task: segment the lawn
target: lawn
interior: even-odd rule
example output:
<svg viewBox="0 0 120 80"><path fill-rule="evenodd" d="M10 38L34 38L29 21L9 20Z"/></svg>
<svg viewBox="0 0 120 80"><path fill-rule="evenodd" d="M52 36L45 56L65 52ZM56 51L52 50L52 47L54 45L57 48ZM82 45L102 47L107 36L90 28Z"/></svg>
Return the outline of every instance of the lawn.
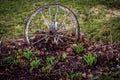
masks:
<svg viewBox="0 0 120 80"><path fill-rule="evenodd" d="M32 0L34 1L28 0L16 0L18 1L12 0L4 0L6 1L1 0L0 3L1 4L0 7L0 38L3 39L9 38L7 39L16 38L23 38L24 34L24 30L25 24L29 16L37 9L42 6L49 4L60 4L70 8L76 15L78 19L81 29L81 30L86 36L98 41L99 40L110 41L115 42L119 42L120 40L119 35L120 37L120 28L119 30L120 23L119 21L120 17L120 13L119 6L120 2L116 0L114 1L94 0L89 1L83 0L75 0L77 1L69 0L70 1L62 0L54 0L56 1L50 0Z"/></svg>

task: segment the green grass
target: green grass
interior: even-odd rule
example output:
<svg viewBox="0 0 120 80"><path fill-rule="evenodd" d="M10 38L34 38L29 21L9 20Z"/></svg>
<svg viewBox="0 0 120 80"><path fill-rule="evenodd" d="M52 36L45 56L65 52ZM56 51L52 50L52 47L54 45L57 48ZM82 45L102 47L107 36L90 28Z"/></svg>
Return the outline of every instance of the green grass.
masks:
<svg viewBox="0 0 120 80"><path fill-rule="evenodd" d="M79 21L82 33L83 31L87 37L91 37L94 40L100 40L116 42L120 41L120 28L119 30L120 22L120 15L118 15L120 12L119 8L119 4L120 2L116 0L107 1L105 0L69 0L70 1L66 0L29 0L0 0L0 40L3 39L5 40L7 37L7 39L14 38L23 38L24 36L24 27L26 22L28 18L38 7L43 6L49 4L60 4L65 6L71 9L76 15ZM106 15L111 15L107 17ZM114 11L118 11L118 13L116 12ZM116 7L115 5L116 3ZM115 14L112 14L113 13Z"/></svg>

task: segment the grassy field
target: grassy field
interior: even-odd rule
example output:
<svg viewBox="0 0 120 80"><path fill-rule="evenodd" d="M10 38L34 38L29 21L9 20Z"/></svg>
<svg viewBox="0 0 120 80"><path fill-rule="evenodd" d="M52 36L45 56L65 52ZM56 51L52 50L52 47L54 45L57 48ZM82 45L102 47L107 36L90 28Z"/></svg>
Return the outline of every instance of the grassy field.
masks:
<svg viewBox="0 0 120 80"><path fill-rule="evenodd" d="M120 40L120 5L120 1L118 0L0 0L0 40L4 39L10 39L23 38L24 36L24 27L26 22L28 18L38 7L43 6L49 4L60 4L65 6L71 9L76 15L79 21L80 27L81 27L81 31L85 34L87 38L92 38L92 40L101 40L115 42L119 42Z"/></svg>

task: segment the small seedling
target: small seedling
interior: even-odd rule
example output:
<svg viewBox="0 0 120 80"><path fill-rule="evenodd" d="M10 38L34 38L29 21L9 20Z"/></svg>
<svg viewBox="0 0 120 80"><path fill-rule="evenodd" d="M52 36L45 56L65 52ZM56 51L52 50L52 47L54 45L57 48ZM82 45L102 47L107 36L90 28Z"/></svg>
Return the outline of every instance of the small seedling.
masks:
<svg viewBox="0 0 120 80"><path fill-rule="evenodd" d="M34 55L32 51L27 51L25 52L24 53L24 57L28 59L32 58Z"/></svg>
<svg viewBox="0 0 120 80"><path fill-rule="evenodd" d="M3 60L3 62L8 63L17 64L18 63L18 59L17 61L14 57L8 56L10 57L5 57Z"/></svg>
<svg viewBox="0 0 120 80"><path fill-rule="evenodd" d="M40 64L40 60L36 59L37 60L33 60L30 64L30 71L29 69L30 73L31 73L33 69L34 69L38 68Z"/></svg>
<svg viewBox="0 0 120 80"><path fill-rule="evenodd" d="M90 54L84 54L84 57L83 57L86 62L89 66L91 66L95 65L97 61L97 56L95 52L93 55L89 53Z"/></svg>
<svg viewBox="0 0 120 80"><path fill-rule="evenodd" d="M10 57L6 57L2 60L6 63L9 63L13 61L15 59L13 57L9 56Z"/></svg>
<svg viewBox="0 0 120 80"><path fill-rule="evenodd" d="M64 53L63 55L62 53L62 58L63 60L66 59L67 55Z"/></svg>
<svg viewBox="0 0 120 80"><path fill-rule="evenodd" d="M83 46L80 46L76 45L75 50L75 52L79 54L80 53L84 51L84 50Z"/></svg>
<svg viewBox="0 0 120 80"><path fill-rule="evenodd" d="M22 54L23 53L22 49L18 49L17 52L18 54Z"/></svg>
<svg viewBox="0 0 120 80"><path fill-rule="evenodd" d="M49 57L48 59L47 57L47 62L49 65L53 65L55 62L55 58L53 57Z"/></svg>
<svg viewBox="0 0 120 80"><path fill-rule="evenodd" d="M79 80L80 78L80 73L75 73L71 75L71 79L74 80Z"/></svg>
<svg viewBox="0 0 120 80"><path fill-rule="evenodd" d="M44 73L48 73L50 71L51 65L47 65L46 67L42 67L42 72Z"/></svg>

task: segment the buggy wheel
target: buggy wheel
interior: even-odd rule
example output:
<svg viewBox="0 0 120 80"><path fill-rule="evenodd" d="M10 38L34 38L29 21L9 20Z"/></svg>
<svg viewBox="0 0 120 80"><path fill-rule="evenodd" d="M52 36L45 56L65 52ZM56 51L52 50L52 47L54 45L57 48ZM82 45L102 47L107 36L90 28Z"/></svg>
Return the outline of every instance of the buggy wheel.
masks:
<svg viewBox="0 0 120 80"><path fill-rule="evenodd" d="M79 37L80 29L78 21L75 15L69 8L56 4L54 5L48 5L41 7L34 12L33 13L28 19L26 24L25 27L24 32L25 40L28 45L32 44L33 45L40 42L44 40L47 42L50 39L48 38L53 38L53 42L57 44L61 41L62 43L62 38L77 40L79 40ZM37 40L33 40L37 35ZM72 36L69 35L72 34Z"/></svg>

